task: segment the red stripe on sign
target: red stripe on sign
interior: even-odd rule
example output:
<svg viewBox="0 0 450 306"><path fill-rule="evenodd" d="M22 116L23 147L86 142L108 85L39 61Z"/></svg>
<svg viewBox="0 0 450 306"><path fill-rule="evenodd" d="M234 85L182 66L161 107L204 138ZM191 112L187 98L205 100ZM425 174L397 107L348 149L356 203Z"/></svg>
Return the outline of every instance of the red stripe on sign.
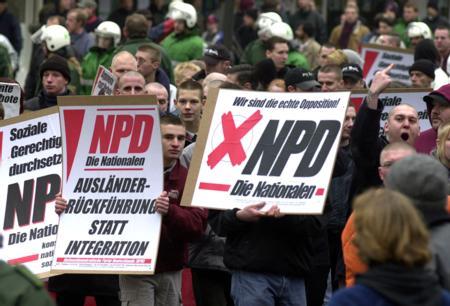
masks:
<svg viewBox="0 0 450 306"><path fill-rule="evenodd" d="M211 190L218 191L228 191L231 186L232 185L223 184L209 183L205 182L201 182L199 185L199 189Z"/></svg>
<svg viewBox="0 0 450 306"><path fill-rule="evenodd" d="M2 155L3 139L3 132L0 132L0 163L2 159Z"/></svg>
<svg viewBox="0 0 450 306"><path fill-rule="evenodd" d="M66 182L70 174L73 164L74 159L76 154L84 118L85 110L65 110L63 111L65 126L66 141L67 151L67 165Z"/></svg>
<svg viewBox="0 0 450 306"><path fill-rule="evenodd" d="M324 195L324 188L318 188L316 192L316 196L320 196Z"/></svg>
<svg viewBox="0 0 450 306"><path fill-rule="evenodd" d="M355 111L358 112L363 100L363 98L361 97L353 98L352 96L350 99L353 104L355 107Z"/></svg>
<svg viewBox="0 0 450 306"><path fill-rule="evenodd" d="M379 52L375 51L366 51L365 58L364 58L363 77L366 78L375 61L379 54Z"/></svg>
<svg viewBox="0 0 450 306"><path fill-rule="evenodd" d="M29 262L37 260L39 257L38 253L33 255L31 255L19 258L13 259L8 260L8 263L11 264L17 264Z"/></svg>
<svg viewBox="0 0 450 306"><path fill-rule="evenodd" d="M97 111L138 111L151 110L155 110L155 108L104 108L102 109L97 109Z"/></svg>
<svg viewBox="0 0 450 306"><path fill-rule="evenodd" d="M88 171L142 171L145 169L141 168L86 168L83 170Z"/></svg>

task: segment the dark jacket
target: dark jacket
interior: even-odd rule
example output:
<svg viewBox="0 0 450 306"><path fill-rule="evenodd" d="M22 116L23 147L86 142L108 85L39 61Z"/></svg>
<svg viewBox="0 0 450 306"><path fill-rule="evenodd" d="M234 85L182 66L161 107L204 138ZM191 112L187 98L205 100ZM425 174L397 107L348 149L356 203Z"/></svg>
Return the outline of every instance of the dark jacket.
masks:
<svg viewBox="0 0 450 306"><path fill-rule="evenodd" d="M242 270L260 273L270 273L283 275L304 277L309 274L311 268L313 251L312 236L317 234L324 225L321 216L297 216L291 215L280 218L263 218L256 222L242 222L236 216L237 209L210 213L209 221L214 231L220 235L226 237L224 260L226 267L232 270Z"/></svg>
<svg viewBox="0 0 450 306"><path fill-rule="evenodd" d="M173 168L164 172L164 190L169 194L170 202L169 212L163 219L158 253L156 267L156 273L181 270L187 261L188 242L192 242L201 237L206 227L208 213L206 209L180 206L180 202L183 194L187 173L187 169L181 165L178 160Z"/></svg>
<svg viewBox="0 0 450 306"><path fill-rule="evenodd" d="M20 26L17 18L13 15L6 9L0 16L0 33L7 37L18 54L20 54L22 47L22 38Z"/></svg>
<svg viewBox="0 0 450 306"><path fill-rule="evenodd" d="M352 142L351 145L353 158L355 167L350 194L350 199L370 187L382 186L382 182L378 175L379 160L380 154L383 148L388 144L388 140L383 136L379 136L380 130L380 119L384 106L379 99L376 111L368 108L366 100L362 103L355 120L351 135Z"/></svg>
<svg viewBox="0 0 450 306"><path fill-rule="evenodd" d="M57 97L55 96L48 96L46 92L43 90L41 90L38 96L35 97L25 101L24 104L24 109L34 111L58 105L57 104ZM59 96L66 96L71 94L69 90L65 89L67 90L63 93L58 95Z"/></svg>
<svg viewBox="0 0 450 306"><path fill-rule="evenodd" d="M307 11L299 9L295 14L291 15L289 19L289 23L294 31L297 29L300 24L311 23L314 28L315 37L316 41L323 45L327 40L327 28L324 19L320 13L314 10L309 10Z"/></svg>

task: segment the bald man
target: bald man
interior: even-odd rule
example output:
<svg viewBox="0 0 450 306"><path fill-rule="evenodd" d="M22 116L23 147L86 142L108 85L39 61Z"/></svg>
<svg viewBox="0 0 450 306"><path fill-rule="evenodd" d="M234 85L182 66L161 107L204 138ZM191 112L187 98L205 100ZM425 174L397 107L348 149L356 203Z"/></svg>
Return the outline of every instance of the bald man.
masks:
<svg viewBox="0 0 450 306"><path fill-rule="evenodd" d="M135 56L130 53L126 51L121 51L114 56L112 60L112 63L110 68L112 72L117 78L118 79L125 73L129 71L138 71L138 64L136 59Z"/></svg>

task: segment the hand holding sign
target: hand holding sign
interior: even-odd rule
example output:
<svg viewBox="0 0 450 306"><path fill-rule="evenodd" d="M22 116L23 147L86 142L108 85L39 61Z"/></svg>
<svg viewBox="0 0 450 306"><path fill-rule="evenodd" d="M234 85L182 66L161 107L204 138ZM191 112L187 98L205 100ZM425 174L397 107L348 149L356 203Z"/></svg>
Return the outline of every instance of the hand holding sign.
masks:
<svg viewBox="0 0 450 306"><path fill-rule="evenodd" d="M266 212L261 211L261 209L267 204L264 202L260 202L262 203L259 203L247 206L242 209L237 211L236 213L236 217L241 221L248 222L255 222L259 220L262 217L266 215Z"/></svg>
<svg viewBox="0 0 450 306"><path fill-rule="evenodd" d="M156 199L156 211L163 216L167 214L169 210L169 200L168 193L165 191L163 191L160 196Z"/></svg>
<svg viewBox="0 0 450 306"><path fill-rule="evenodd" d="M390 70L394 67L394 64L390 64L389 66L382 70L376 73L369 90L367 102L370 109L377 109L378 98L379 94L385 90L389 85L392 81L390 76L389 75Z"/></svg>
<svg viewBox="0 0 450 306"><path fill-rule="evenodd" d="M55 202L55 212L59 215L64 212L67 207L67 201L63 198L61 193L59 193L56 195Z"/></svg>

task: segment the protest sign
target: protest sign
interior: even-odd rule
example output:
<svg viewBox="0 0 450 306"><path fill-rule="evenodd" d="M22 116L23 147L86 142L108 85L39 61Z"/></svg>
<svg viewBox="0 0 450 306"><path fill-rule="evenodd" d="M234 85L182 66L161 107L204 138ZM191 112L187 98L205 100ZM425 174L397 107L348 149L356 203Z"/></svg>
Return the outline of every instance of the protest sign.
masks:
<svg viewBox="0 0 450 306"><path fill-rule="evenodd" d="M389 74L392 80L401 82L407 85L411 85L409 77L409 68L414 62L414 54L412 50L384 46L373 44L363 44L361 50L361 56L364 60L363 73L363 77L368 85L373 78L375 73L380 70L384 69L388 66L393 63L394 67Z"/></svg>
<svg viewBox="0 0 450 306"><path fill-rule="evenodd" d="M20 115L20 107L21 89L19 84L7 83L0 82L0 107L2 107L4 111L4 119L11 118Z"/></svg>
<svg viewBox="0 0 450 306"><path fill-rule="evenodd" d="M98 68L96 76L93 85L91 93L92 96L113 95L114 94L114 90L117 79L115 75L110 71L106 68L104 66L100 65Z"/></svg>
<svg viewBox="0 0 450 306"><path fill-rule="evenodd" d="M155 210L155 199L162 193L163 185L162 148L160 133L158 108L154 97L144 96L100 97L84 97L58 97L63 141L63 180L62 195L68 202L68 207L61 215L52 271L70 273L153 274L155 268L161 225L161 216Z"/></svg>
<svg viewBox="0 0 450 306"><path fill-rule="evenodd" d="M322 212L340 138L342 124L345 114L350 92L324 93L291 93L251 92L221 89L218 94L214 91L210 95L202 119L194 157L190 166L188 177L181 205L225 209L240 208L263 201L270 205L277 204L283 213L300 214L316 214Z"/></svg>
<svg viewBox="0 0 450 306"><path fill-rule="evenodd" d="M424 96L429 94L432 90L431 88L410 88L408 89L387 89L382 93L380 94L379 98L382 102L384 106L380 121L380 135L384 135L384 125L387 120L389 113L395 106L406 103L414 107L418 113L419 122L421 132L431 128L429 117L427 111L426 104L423 100ZM356 90L352 92L350 99L357 109L358 110L365 97L367 96L367 90Z"/></svg>
<svg viewBox="0 0 450 306"><path fill-rule="evenodd" d="M61 183L62 161L59 119L57 106L6 120L0 122L0 175L1 179L0 190L0 217L4 239L4 247L0 251L0 258L12 264L20 263L25 265L34 273L40 277L48 277L50 272L59 219L54 210L54 197L60 191Z"/></svg>

